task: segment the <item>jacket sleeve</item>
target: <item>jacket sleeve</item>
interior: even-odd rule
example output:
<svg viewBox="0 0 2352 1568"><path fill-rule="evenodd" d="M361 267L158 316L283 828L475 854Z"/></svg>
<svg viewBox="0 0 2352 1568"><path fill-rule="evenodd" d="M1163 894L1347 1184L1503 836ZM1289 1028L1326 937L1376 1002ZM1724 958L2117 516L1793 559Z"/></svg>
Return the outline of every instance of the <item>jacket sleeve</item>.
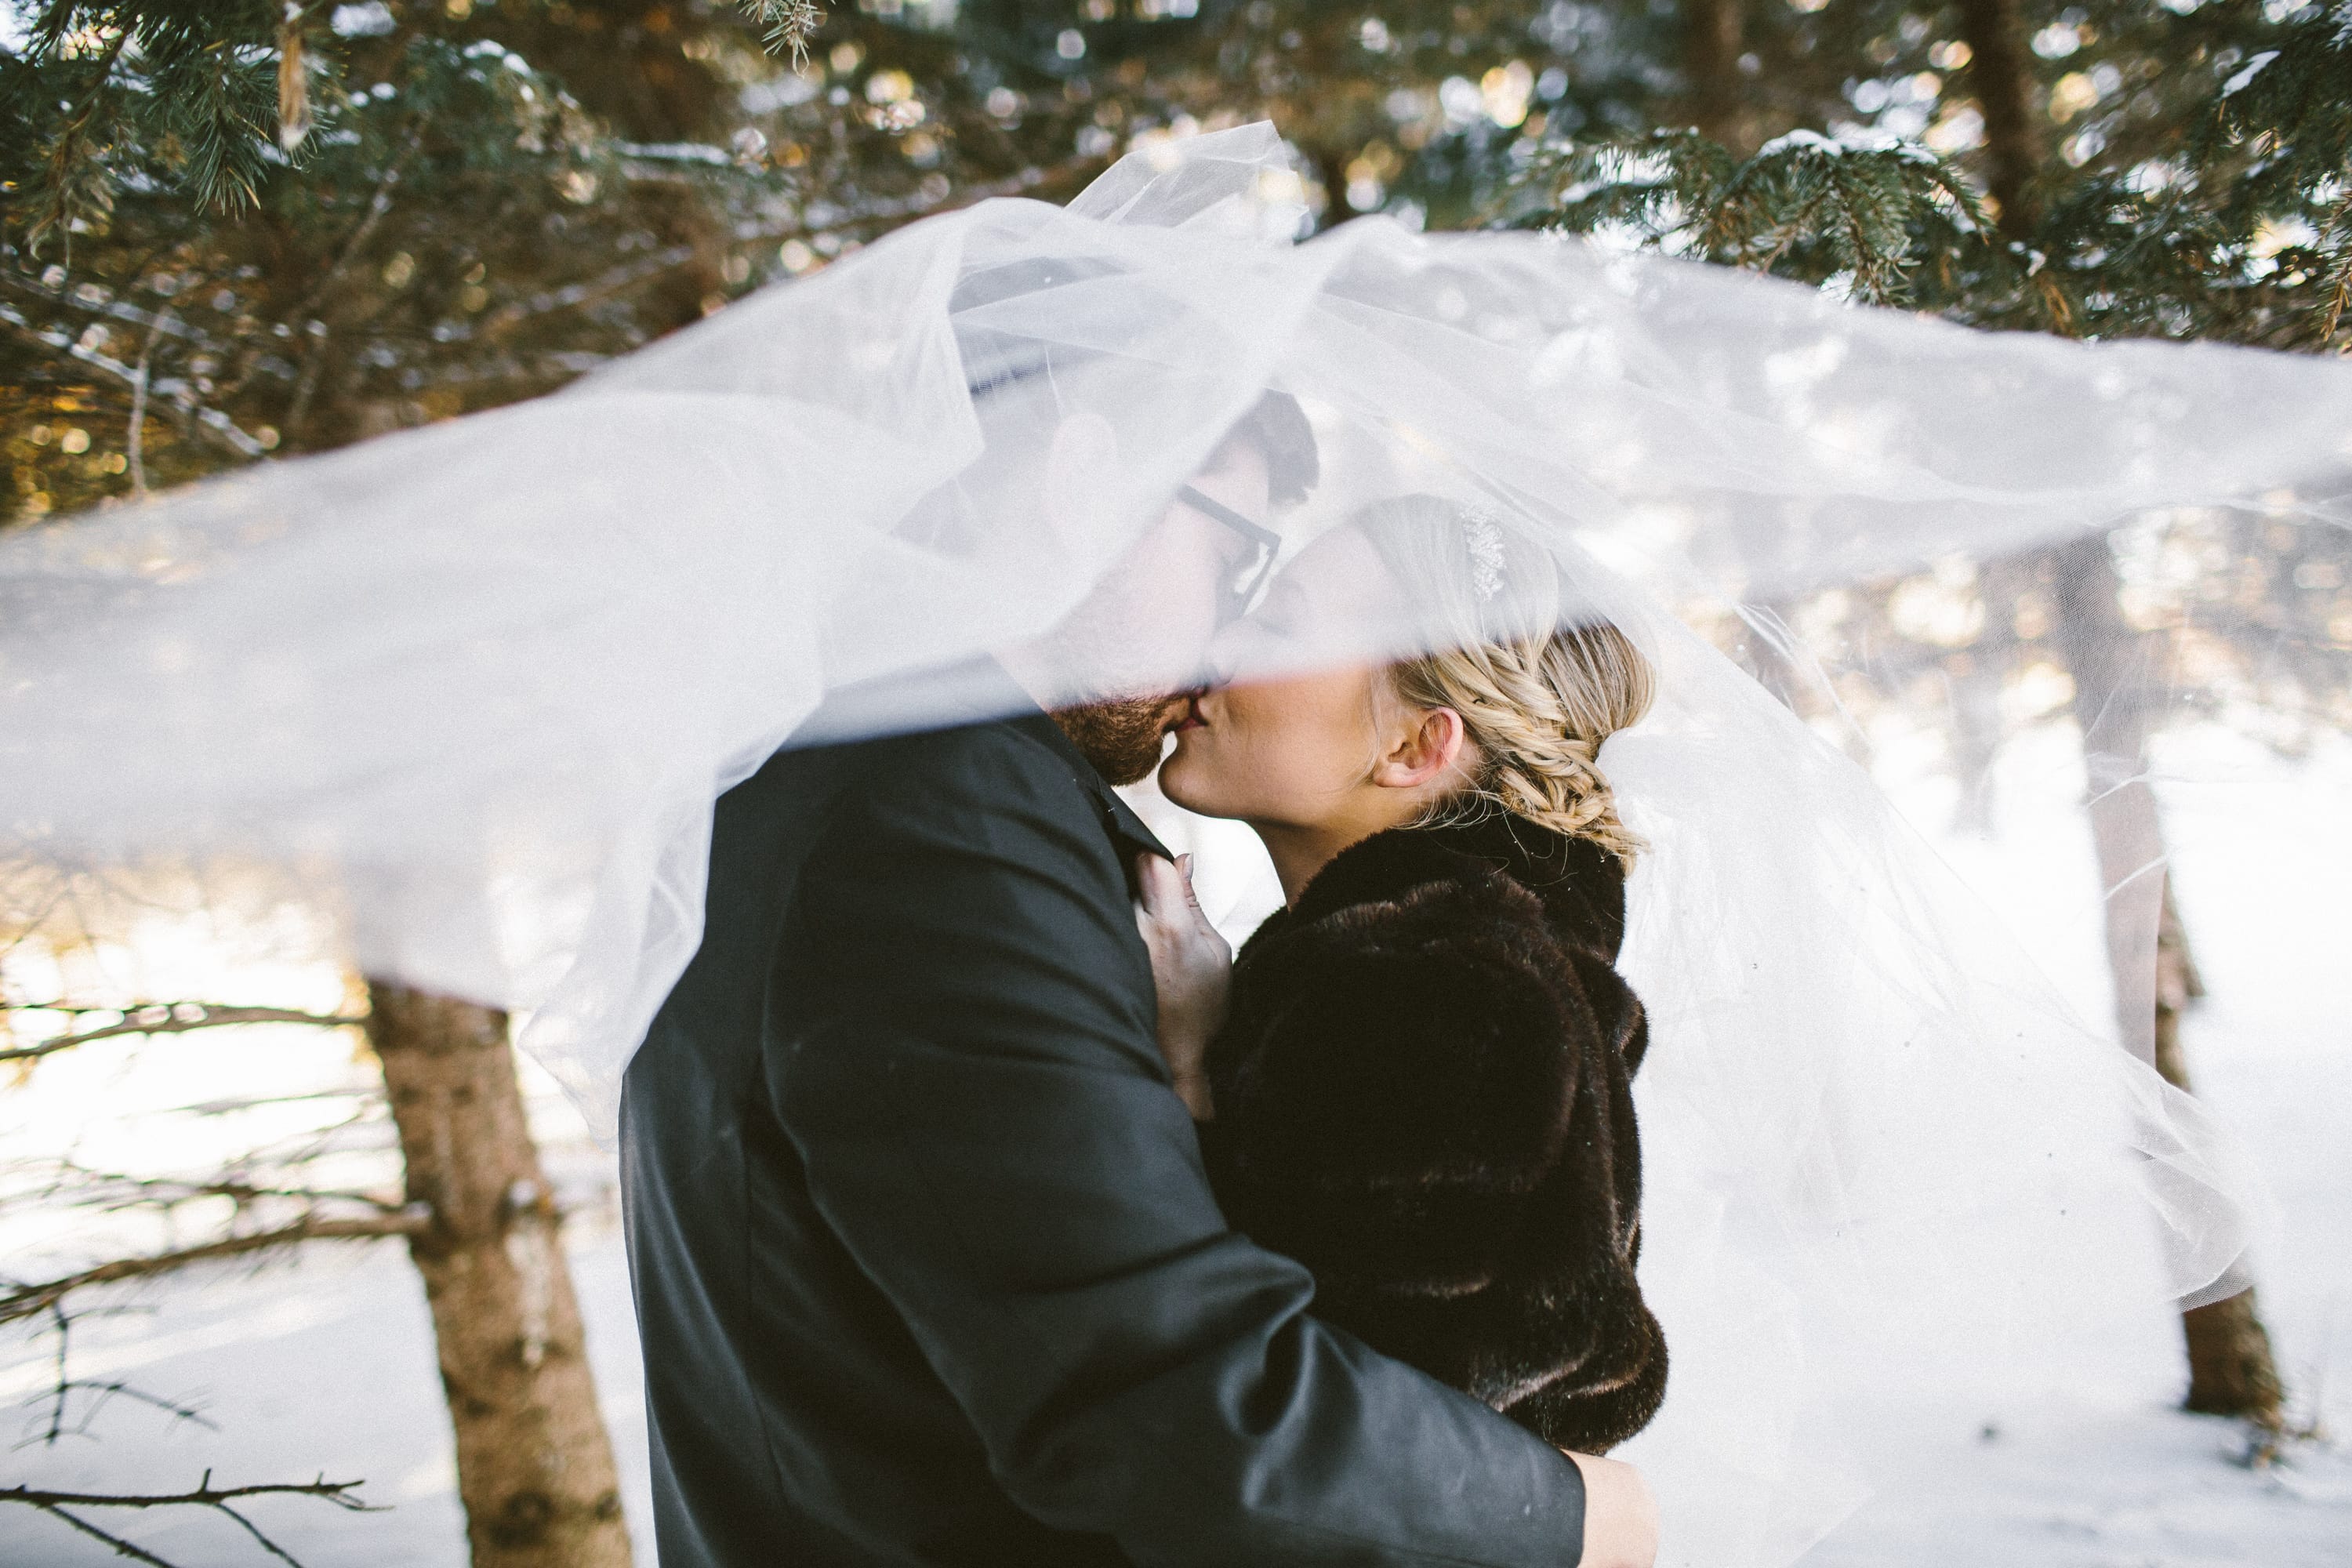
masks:
<svg viewBox="0 0 2352 1568"><path fill-rule="evenodd" d="M771 994L770 1082L822 1215L898 1311L985 1445L994 1474L1014 1500L1050 1527L1110 1534L1138 1564L1574 1564L1580 1555L1584 1500L1578 1472L1555 1451L1482 1405L1308 1318L1309 1275L1229 1230L1209 1192L1192 1126L1153 1046L1152 991L1115 853L1067 766L1017 733L966 731L948 765L883 781L845 802L795 890Z"/></svg>

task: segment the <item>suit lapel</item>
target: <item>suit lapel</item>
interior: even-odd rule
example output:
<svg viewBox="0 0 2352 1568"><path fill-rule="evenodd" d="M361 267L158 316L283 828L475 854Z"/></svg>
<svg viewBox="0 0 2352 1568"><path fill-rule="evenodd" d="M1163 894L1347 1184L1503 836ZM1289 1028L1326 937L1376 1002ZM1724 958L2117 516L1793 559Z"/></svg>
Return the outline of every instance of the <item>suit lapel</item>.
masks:
<svg viewBox="0 0 2352 1568"><path fill-rule="evenodd" d="M1074 778L1094 800L1106 833L1116 847L1132 896L1137 893L1133 863L1136 854L1148 853L1173 860L1173 855L1104 779L1056 722L1043 711L1033 711L1007 721L1051 748L1069 764Z"/></svg>
<svg viewBox="0 0 2352 1568"><path fill-rule="evenodd" d="M1110 787L1065 732L992 658L983 657L914 675L861 683L835 691L786 743L796 746L822 744L902 728L929 728L1002 718L1055 751L1069 766L1073 777L1095 802L1105 831L1113 843L1134 893L1133 858L1139 852L1174 857L1119 795Z"/></svg>

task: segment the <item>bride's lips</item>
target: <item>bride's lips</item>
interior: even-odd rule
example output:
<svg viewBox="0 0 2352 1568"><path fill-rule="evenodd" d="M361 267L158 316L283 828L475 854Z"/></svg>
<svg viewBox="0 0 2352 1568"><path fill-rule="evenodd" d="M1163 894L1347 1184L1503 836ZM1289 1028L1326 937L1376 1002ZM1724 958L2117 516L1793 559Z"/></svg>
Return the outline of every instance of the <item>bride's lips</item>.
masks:
<svg viewBox="0 0 2352 1568"><path fill-rule="evenodd" d="M1186 698L1184 710L1173 731L1180 734L1190 730L1205 727L1206 721L1201 710L1198 696Z"/></svg>

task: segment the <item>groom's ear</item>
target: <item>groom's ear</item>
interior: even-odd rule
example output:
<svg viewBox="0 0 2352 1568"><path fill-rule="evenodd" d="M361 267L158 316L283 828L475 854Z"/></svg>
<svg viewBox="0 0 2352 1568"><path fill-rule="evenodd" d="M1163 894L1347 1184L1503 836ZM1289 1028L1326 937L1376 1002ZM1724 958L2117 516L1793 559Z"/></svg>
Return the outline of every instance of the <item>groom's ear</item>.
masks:
<svg viewBox="0 0 2352 1568"><path fill-rule="evenodd" d="M1371 783L1384 787L1414 789L1442 784L1463 763L1467 747L1466 729L1459 713L1450 707L1406 710L1398 715L1396 727L1387 738L1387 748L1371 771Z"/></svg>

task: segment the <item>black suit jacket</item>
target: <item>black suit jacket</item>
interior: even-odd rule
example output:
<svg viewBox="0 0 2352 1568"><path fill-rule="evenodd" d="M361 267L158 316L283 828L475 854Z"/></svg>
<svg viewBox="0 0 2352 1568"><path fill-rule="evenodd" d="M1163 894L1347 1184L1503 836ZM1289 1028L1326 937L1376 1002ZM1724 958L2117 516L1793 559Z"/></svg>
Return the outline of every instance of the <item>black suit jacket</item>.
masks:
<svg viewBox="0 0 2352 1568"><path fill-rule="evenodd" d="M1584 1499L1572 1465L1488 1409L1310 1318L1307 1271L1231 1232L1210 1194L1192 1127L1154 1045L1154 988L1129 906L1129 858L1155 843L1048 718L1034 711L1008 721L782 752L718 803L704 941L626 1074L623 1122L624 1205L646 1363L662 1568L858 1568L885 1564L1574 1564Z"/></svg>

